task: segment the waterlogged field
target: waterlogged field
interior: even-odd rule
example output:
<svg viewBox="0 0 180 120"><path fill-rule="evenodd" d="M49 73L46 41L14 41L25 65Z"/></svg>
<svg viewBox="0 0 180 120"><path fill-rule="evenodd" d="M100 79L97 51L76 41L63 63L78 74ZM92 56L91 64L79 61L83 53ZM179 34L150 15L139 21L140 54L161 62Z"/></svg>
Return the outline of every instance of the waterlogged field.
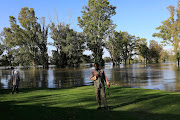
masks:
<svg viewBox="0 0 180 120"><path fill-rule="evenodd" d="M171 64L167 63L169 64L151 64L146 66L142 64L136 64L124 66L122 65L113 68L111 64L106 64L104 70L107 76L111 83L112 84L121 86L125 86L137 88L154 89L158 90L173 91L180 91L180 72L176 65ZM27 69L19 68L20 77L21 79L20 84L20 88L68 88L86 85L90 85L94 84L90 81L90 75L93 68L86 68L80 69L82 68L74 69L60 69L52 67L48 69L40 69L42 68L34 69ZM0 89L7 89L12 87L10 79L12 73L12 69L0 69Z"/></svg>

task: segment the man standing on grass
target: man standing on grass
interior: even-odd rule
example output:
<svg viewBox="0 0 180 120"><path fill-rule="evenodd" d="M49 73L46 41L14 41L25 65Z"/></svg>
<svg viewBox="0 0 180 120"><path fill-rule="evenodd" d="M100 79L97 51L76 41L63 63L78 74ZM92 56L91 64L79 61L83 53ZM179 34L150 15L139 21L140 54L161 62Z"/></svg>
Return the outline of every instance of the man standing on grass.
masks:
<svg viewBox="0 0 180 120"><path fill-rule="evenodd" d="M99 67L99 64L97 63L95 63L94 66L95 69L92 71L91 75L90 80L94 81L95 92L96 98L98 104L98 108L96 109L100 110L101 108L101 98L102 95L103 104L104 102L104 107L109 110L108 105L106 100L105 87L104 82L108 83L107 84L108 89L110 87L109 82L102 68L101 70ZM99 95L101 94L101 96Z"/></svg>
<svg viewBox="0 0 180 120"><path fill-rule="evenodd" d="M18 87L20 79L19 74L17 70L16 69L13 73L13 76L12 74L11 79L13 87L12 94L14 94L15 90L17 94L18 92Z"/></svg>

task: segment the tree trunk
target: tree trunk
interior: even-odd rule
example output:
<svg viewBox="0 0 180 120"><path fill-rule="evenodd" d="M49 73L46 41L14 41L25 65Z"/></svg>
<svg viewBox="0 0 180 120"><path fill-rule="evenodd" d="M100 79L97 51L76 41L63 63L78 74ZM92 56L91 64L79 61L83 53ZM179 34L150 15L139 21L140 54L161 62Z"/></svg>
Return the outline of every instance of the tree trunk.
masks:
<svg viewBox="0 0 180 120"><path fill-rule="evenodd" d="M124 63L126 67L126 63L127 59L124 60L125 63Z"/></svg>
<svg viewBox="0 0 180 120"><path fill-rule="evenodd" d="M146 64L146 61L144 57L144 64Z"/></svg>
<svg viewBox="0 0 180 120"><path fill-rule="evenodd" d="M178 68L179 66L179 57L178 59Z"/></svg>
<svg viewBox="0 0 180 120"><path fill-rule="evenodd" d="M114 59L115 58L112 58L113 66L115 66L116 65Z"/></svg>
<svg viewBox="0 0 180 120"><path fill-rule="evenodd" d="M158 63L158 58L155 58L155 62Z"/></svg>
<svg viewBox="0 0 180 120"><path fill-rule="evenodd" d="M35 60L34 61L33 59L32 64L35 69L36 64L35 66Z"/></svg>
<svg viewBox="0 0 180 120"><path fill-rule="evenodd" d="M146 65L147 63L147 57L146 59Z"/></svg>
<svg viewBox="0 0 180 120"><path fill-rule="evenodd" d="M115 62L113 62L113 66L115 66Z"/></svg>

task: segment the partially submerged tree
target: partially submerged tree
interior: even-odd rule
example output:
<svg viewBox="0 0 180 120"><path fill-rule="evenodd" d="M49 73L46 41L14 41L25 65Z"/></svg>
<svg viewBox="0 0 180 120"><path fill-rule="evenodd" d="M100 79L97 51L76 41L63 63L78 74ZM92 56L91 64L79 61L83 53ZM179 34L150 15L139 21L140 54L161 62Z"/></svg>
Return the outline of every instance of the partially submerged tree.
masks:
<svg viewBox="0 0 180 120"><path fill-rule="evenodd" d="M150 43L149 49L150 51L149 56L151 59L155 59L155 62L158 63L159 62L160 54L163 49L162 45L158 44L155 40L151 40Z"/></svg>
<svg viewBox="0 0 180 120"><path fill-rule="evenodd" d="M39 48L39 52L40 64L42 64L44 68L48 68L48 57L49 59L47 51L47 45L48 31L49 26L46 26L45 19L43 16L41 19L41 24L39 24L39 31L38 29L39 33L38 31L39 43L38 41L37 45Z"/></svg>
<svg viewBox="0 0 180 120"><path fill-rule="evenodd" d="M144 63L147 64L149 56L149 49L147 45L146 39L144 38L142 38L138 40L138 44L139 48L138 47L139 55L141 55L144 59Z"/></svg>
<svg viewBox="0 0 180 120"><path fill-rule="evenodd" d="M160 33L154 33L153 36L156 37L162 38L164 43L172 45L174 50L174 54L178 63L178 67L179 66L180 56L180 47L179 42L180 38L179 40L180 35L179 37L180 31L180 1L178 1L178 4L176 10L174 6L171 6L167 7L167 8L170 13L170 17L166 20L162 22L162 25L161 25L155 29L160 31L158 32Z"/></svg>
<svg viewBox="0 0 180 120"><path fill-rule="evenodd" d="M37 18L35 15L35 12L33 8L29 8L26 7L22 8L19 14L18 18L20 25L18 25L15 17L11 16L9 18L10 23L10 27L8 28L5 27L2 32L3 38L4 36L4 41L6 45L7 48L12 49L18 49L17 53L16 60L19 60L19 64L24 65L24 64L28 65L32 65L34 66L37 64L41 64L45 67L47 67L47 43L47 36L48 32L47 31L47 27L46 30L42 24L42 26L38 23ZM42 61L40 60L43 59Z"/></svg>
<svg viewBox="0 0 180 120"><path fill-rule="evenodd" d="M108 40L106 42L106 47L108 50L111 56L113 64L114 65L118 63L118 64L122 61L124 61L125 66L127 63L128 58L129 60L129 65L130 63L131 58L132 60L132 56L136 54L135 49L135 44L136 40L135 36L133 36L126 32L123 32L119 31L121 32L114 31L113 33L109 35Z"/></svg>
<svg viewBox="0 0 180 120"><path fill-rule="evenodd" d="M83 29L83 33L84 33L87 39L87 45L90 51L91 49L92 53L92 54L94 58L94 62L98 62L100 65L104 65L104 62L102 58L103 52L103 47L105 46L104 41L105 38L111 27L114 26L113 21L112 23L111 17L116 14L115 9L117 8L109 4L108 0L89 0L88 3L88 5L83 7L83 11L81 11L82 15L82 17L78 17L79 26Z"/></svg>
<svg viewBox="0 0 180 120"><path fill-rule="evenodd" d="M51 37L54 41L53 45L56 47L56 50L52 51L53 57L52 59L53 63L59 67L66 67L67 63L65 54L63 50L62 50L65 45L66 36L67 36L66 34L68 30L67 30L69 27L61 23L59 23L56 25L53 21L50 26L50 32L51 30L50 35Z"/></svg>
<svg viewBox="0 0 180 120"><path fill-rule="evenodd" d="M56 24L53 22L52 23L50 26L51 31L50 35L51 37L54 41L54 43L53 43L56 48L57 49L53 51L53 55L52 62L59 67L67 67L65 66L71 67L75 67L79 66L82 61L84 48L84 38L83 34L77 32L72 29L69 28L69 24L64 24L60 23Z"/></svg>
<svg viewBox="0 0 180 120"><path fill-rule="evenodd" d="M163 49L160 53L160 56L161 62L165 62L164 63L170 60L170 55L169 51Z"/></svg>
<svg viewBox="0 0 180 120"><path fill-rule="evenodd" d="M122 36L121 31L120 33L116 31L113 31L107 38L106 42L105 42L107 50L109 51L111 58L111 59L113 63L113 65L116 65L120 63L121 57L121 46L122 48L121 44Z"/></svg>

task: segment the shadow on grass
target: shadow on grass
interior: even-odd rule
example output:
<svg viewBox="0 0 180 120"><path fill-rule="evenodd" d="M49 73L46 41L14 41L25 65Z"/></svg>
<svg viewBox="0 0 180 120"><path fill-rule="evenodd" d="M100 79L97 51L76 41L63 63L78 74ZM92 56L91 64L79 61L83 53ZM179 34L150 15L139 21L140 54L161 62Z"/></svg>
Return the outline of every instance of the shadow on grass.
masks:
<svg viewBox="0 0 180 120"><path fill-rule="evenodd" d="M59 90L72 89L80 87L86 86L88 85L83 85L81 86L74 87L66 88L19 88L19 92L24 93L26 93L38 90ZM13 89L0 89L0 94L11 94L12 90Z"/></svg>
<svg viewBox="0 0 180 120"><path fill-rule="evenodd" d="M167 95L161 95L151 94L149 95L144 95L140 98L135 99L134 101L129 101L131 102L124 103L117 105L113 106L109 106L111 110L117 108L121 107L132 104L135 104L139 102L152 99L159 98ZM117 99L117 98L116 97L116 99Z"/></svg>
<svg viewBox="0 0 180 120"><path fill-rule="evenodd" d="M9 99L10 101L6 101L0 102L0 118L7 119L30 120L34 119L51 120L60 120L58 119L65 120L92 120L96 119L111 120L117 119L126 120L179 120L179 114L170 113L166 112L166 114L153 114L148 111L156 109L158 104L162 108L171 102L173 97L174 104L178 105L180 97L179 95L170 95L165 93L161 94L162 93L156 93L152 94L151 92L137 89L138 90L128 90L130 89L125 90L121 89L124 87L116 87L111 89L114 95L107 98L111 102L110 107L111 111L103 110L89 109L97 106L94 93L88 92L82 92L87 90L85 89L77 89L76 93L70 93L75 90L73 90L67 93L66 97L62 100L63 97L61 93L59 94L53 92L53 91L47 94L35 94L31 96L24 96L22 100L20 99L16 101L16 99ZM148 106L147 111L143 111L143 109L139 108L141 110L133 111L114 111L118 108L132 104L135 104L143 101L147 101L149 100L148 104L150 104L150 109ZM20 94L29 92L37 90L61 90L59 89L41 89L43 88L35 89L21 89ZM10 93L9 90L1 90L1 94L6 94ZM68 105L73 105L70 107L63 107L63 105L67 106ZM28 103L23 105L18 105L18 104ZM61 102L62 106L58 105ZM73 96L77 96L74 99ZM81 102L83 104L77 104ZM63 93L67 91L63 91ZM51 98L50 100L47 98ZM112 101L117 100L114 102ZM54 106L56 107L49 107ZM140 104L143 105L145 104Z"/></svg>
<svg viewBox="0 0 180 120"><path fill-rule="evenodd" d="M67 88L19 88L19 92L24 93L26 93L38 90L61 90L68 89L72 89L85 86L87 85L82 85L82 86ZM132 88L130 87L119 86L117 87L116 85L116 88L112 88L111 87L110 92L115 92L119 91L124 88ZM0 89L0 94L11 94L12 90L13 89ZM93 87L92 89L94 89ZM106 90L107 92L107 89Z"/></svg>
<svg viewBox="0 0 180 120"><path fill-rule="evenodd" d="M84 109L80 107L50 107L34 105L13 105L13 103L9 102L1 102L0 104L1 108L0 106L1 119L4 120L4 119L11 120L30 120L34 119L41 120L97 120L113 120L117 119L126 120L143 120L141 119L148 120L173 120L179 120L179 115L158 114L153 114L144 112L140 112L120 111L112 111L91 109Z"/></svg>

